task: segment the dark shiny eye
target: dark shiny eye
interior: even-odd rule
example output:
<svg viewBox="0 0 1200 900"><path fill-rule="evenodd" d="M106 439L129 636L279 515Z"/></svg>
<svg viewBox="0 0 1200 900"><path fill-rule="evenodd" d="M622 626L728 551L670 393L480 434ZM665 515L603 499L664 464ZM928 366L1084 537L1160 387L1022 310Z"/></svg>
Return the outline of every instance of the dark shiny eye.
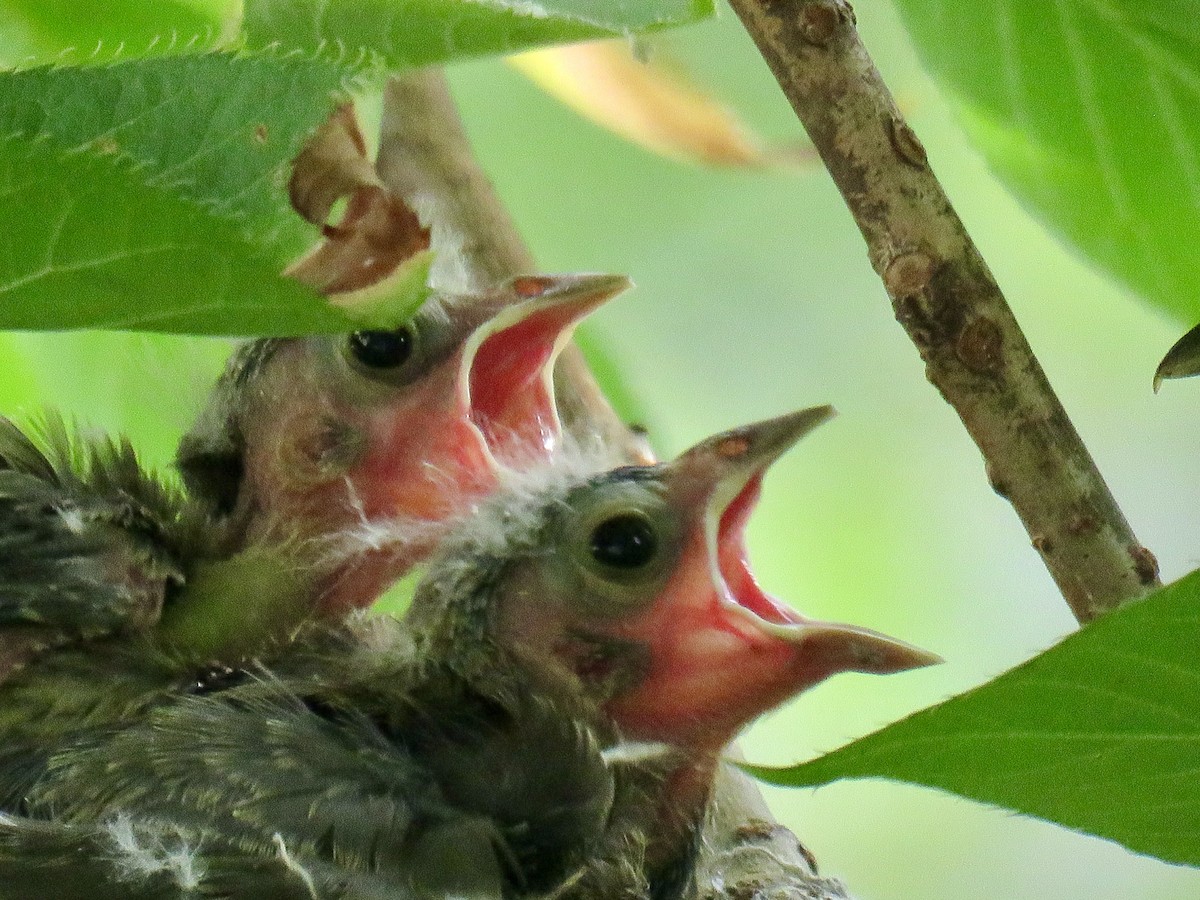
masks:
<svg viewBox="0 0 1200 900"><path fill-rule="evenodd" d="M356 331L349 336L349 348L354 357L365 366L374 369L393 369L402 366L411 356L414 345L413 333L406 327L391 331Z"/></svg>
<svg viewBox="0 0 1200 900"><path fill-rule="evenodd" d="M658 548L658 537L650 522L642 515L628 513L616 515L603 521L592 531L590 548L592 556L597 562L612 568L630 570L642 567L654 558Z"/></svg>

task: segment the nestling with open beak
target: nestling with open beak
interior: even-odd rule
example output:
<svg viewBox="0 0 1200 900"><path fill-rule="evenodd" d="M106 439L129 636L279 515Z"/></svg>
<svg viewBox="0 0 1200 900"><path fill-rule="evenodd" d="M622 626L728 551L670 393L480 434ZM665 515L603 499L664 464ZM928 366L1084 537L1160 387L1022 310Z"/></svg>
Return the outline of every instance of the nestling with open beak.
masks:
<svg viewBox="0 0 1200 900"><path fill-rule="evenodd" d="M258 341L234 358L196 427L182 441L178 462L190 489L228 514L244 545L294 543L319 560L332 561L320 599L324 610L336 613L371 603L383 589L432 550L445 524L495 488L501 466L521 468L551 457L559 445L561 432L551 387L552 365L577 323L598 305L630 286L627 278L608 275L518 276L484 297L433 297L410 321L391 331L358 331L346 337Z"/></svg>
<svg viewBox="0 0 1200 900"><path fill-rule="evenodd" d="M402 625L366 620L339 632L312 631L256 678L235 673L141 712L136 721L71 735L46 755L0 754L0 783L8 787L8 808L29 818L0 822L0 875L95 872L109 861L108 881L123 879L111 819L148 830L167 828L187 860L188 890L249 898L228 888L230 867L275 872L280 886L304 884L317 896L507 897L544 894L560 898L665 897L679 889L723 746L751 719L838 671L890 673L932 664L936 656L866 629L806 620L759 590L746 563L743 530L768 465L831 412L819 407L717 435L668 463L589 474L563 458L539 471L508 476L507 486L443 542Z"/></svg>
<svg viewBox="0 0 1200 900"><path fill-rule="evenodd" d="M433 294L416 313L391 329L358 330L348 336L256 341L234 357L197 424L182 441L178 461L188 487L227 516L243 547L294 545L317 585L320 612L335 615L366 605L433 548L451 520L494 489L501 467L523 468L555 454L562 434L551 383L554 364L582 317L631 285L624 275L520 275L477 295ZM287 193L296 213L321 228L323 239L283 272L314 289L351 314L387 321L398 290L402 297L414 271L423 285L429 271L412 265L428 255L431 234L405 199L386 185L374 169L352 104L342 104L316 129L294 160ZM337 199L348 201L338 224L327 221Z"/></svg>
<svg viewBox="0 0 1200 900"><path fill-rule="evenodd" d="M479 296L433 295L415 315L390 330L360 330L348 336L257 340L236 353L200 421L183 442L178 462L191 493L185 496L142 469L128 441L77 440L59 423L49 422L40 448L6 420L0 420L0 644L0 681L45 648L111 634L153 634L153 642L186 658L235 660L283 638L312 614L335 616L367 604L432 550L446 525L493 489L503 468L534 464L555 454L562 432L551 388L552 365L580 318L629 285L625 277L601 275L519 276ZM329 302L385 322L403 272L426 276L411 264L428 255L429 234L410 207L375 176L351 105L338 106L295 159L289 194L297 212L321 227L325 238L285 273L329 297ZM336 199L350 198L339 225L323 224Z"/></svg>
<svg viewBox="0 0 1200 900"><path fill-rule="evenodd" d="M830 407L818 407L726 432L699 443L668 464L627 468L547 488L520 533L521 507L513 504L502 517L504 534L486 534L487 520L455 539L445 553L470 565L464 577L474 580L483 560L504 575L474 587L437 583L455 568L443 562L417 597L409 618L420 634L439 635L464 647L480 641L479 635L454 629L455 607L445 599L462 593L484 596L501 644L550 659L577 679L584 694L599 704L601 715L626 740L672 746L677 763L654 793L659 802L645 830L649 871L668 865L690 843L711 789L721 751L748 722L831 675L847 671L888 674L940 662L936 655L861 627L808 620L760 590L749 568L743 533L767 468L800 438L833 414Z"/></svg>

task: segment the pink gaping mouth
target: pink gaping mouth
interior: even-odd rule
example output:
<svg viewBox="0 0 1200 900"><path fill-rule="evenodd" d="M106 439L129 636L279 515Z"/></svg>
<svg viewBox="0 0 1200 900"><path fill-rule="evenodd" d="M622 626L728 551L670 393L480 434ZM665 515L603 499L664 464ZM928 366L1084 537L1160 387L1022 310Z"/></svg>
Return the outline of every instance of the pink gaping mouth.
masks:
<svg viewBox="0 0 1200 900"><path fill-rule="evenodd" d="M649 662L645 679L608 703L608 712L631 735L700 748L722 747L746 722L834 674L845 671L883 673L930 665L938 657L863 628L806 619L762 590L749 567L744 528L758 499L764 471L805 433L830 416L832 410L821 407L735 429L698 444L675 461L666 486L668 500L678 505L688 529L674 575L646 613L620 627L619 636L645 646Z"/></svg>
<svg viewBox="0 0 1200 900"><path fill-rule="evenodd" d="M490 333L474 351L467 377L469 418L484 437L493 455L502 463L513 465L549 456L557 446L561 431L552 385L553 361L572 334L571 322L554 322L555 317L535 314L508 327Z"/></svg>
<svg viewBox="0 0 1200 900"><path fill-rule="evenodd" d="M732 606L749 613L766 623L783 626L804 623L801 616L763 591L750 568L744 532L751 513L761 493L762 471L752 474L722 513L710 508L709 517L717 519L716 528L710 528L711 535L708 539L710 557L716 561L714 582L718 587L718 595L723 605Z"/></svg>
<svg viewBox="0 0 1200 900"><path fill-rule="evenodd" d="M513 280L510 287L527 301L501 311L473 335L464 351L465 408L472 423L480 431L498 463L519 468L551 456L559 446L562 429L554 397L553 378L554 362L571 339L576 325L599 305L630 285L624 276L592 275L562 276L527 276Z"/></svg>
<svg viewBox="0 0 1200 900"><path fill-rule="evenodd" d="M940 657L867 628L808 619L762 590L750 568L744 533L747 522L760 494L763 468L750 472L740 483L736 480L718 486L710 500L705 524L706 538L719 610L748 635L757 635L762 642L781 642L803 650L803 664L798 667L811 673L815 681L839 671L853 671L882 674L930 665L941 661ZM722 500L734 491L731 500ZM799 681L794 689L803 689Z"/></svg>

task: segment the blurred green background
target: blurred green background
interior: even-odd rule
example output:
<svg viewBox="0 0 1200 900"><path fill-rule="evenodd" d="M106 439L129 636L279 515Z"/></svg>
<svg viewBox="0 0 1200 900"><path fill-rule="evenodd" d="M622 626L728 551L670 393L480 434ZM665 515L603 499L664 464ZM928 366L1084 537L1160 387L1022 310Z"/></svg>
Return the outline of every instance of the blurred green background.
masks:
<svg viewBox="0 0 1200 900"><path fill-rule="evenodd" d="M477 151L545 269L627 271L639 288L598 313L586 337L619 367L660 452L667 456L713 431L803 406L832 401L842 414L774 467L749 535L757 571L766 587L809 615L870 625L943 654L947 665L894 678L842 675L755 726L742 745L748 758L781 765L820 752L986 679L1056 641L1074 624L1014 514L987 486L980 458L953 414L924 379L919 358L894 320L856 229L824 172L756 173L701 170L656 158L578 119L497 60L459 66L450 73ZM1200 406L1200 383L1169 383L1157 398L1149 388L1157 360L1189 323L1169 321L1088 267L1027 215L990 176L919 67L890 4L859 0L859 27L1075 421L1139 536L1159 557L1166 580L1200 566L1193 530L1200 511L1200 458L1191 417ZM843 876L860 900L1023 897L1065 900L1171 899L1200 897L1200 873L1135 856L1114 845L925 790L879 782L857 782L804 791L767 790L772 807L816 855L825 873ZM218 340L93 334L1 336L0 410L29 416L48 403L89 425L126 431L160 467L197 410L230 345ZM792 114L735 18L726 9L717 21L665 36L658 43L763 132L783 144L801 139Z"/></svg>

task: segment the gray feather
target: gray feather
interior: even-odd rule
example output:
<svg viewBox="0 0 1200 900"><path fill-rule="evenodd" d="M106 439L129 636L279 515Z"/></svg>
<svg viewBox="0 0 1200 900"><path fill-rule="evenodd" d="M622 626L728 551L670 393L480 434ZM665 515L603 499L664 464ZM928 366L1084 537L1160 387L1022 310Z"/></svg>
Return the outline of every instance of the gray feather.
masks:
<svg viewBox="0 0 1200 900"><path fill-rule="evenodd" d="M161 603L166 583L181 576L177 565L164 553L96 517L97 510L61 488L25 474L7 471L0 472L0 625L26 624L51 626L87 635L120 629L126 622L152 619Z"/></svg>
<svg viewBox="0 0 1200 900"><path fill-rule="evenodd" d="M193 495L221 514L229 513L236 504L241 488L245 439L242 416L245 406L245 397L266 365L287 339L269 338L243 343L232 355L196 423L182 439L177 456L177 464L185 483Z"/></svg>
<svg viewBox="0 0 1200 900"><path fill-rule="evenodd" d="M9 806L37 818L86 825L123 811L141 820L168 821L191 838L217 835L240 855L270 857L281 839L298 862L334 866L352 877L369 877L412 886L419 896L499 897L506 889L548 890L580 867L605 830L613 797L612 776L604 760L598 735L573 712L573 698L557 698L542 685L529 691L521 678L499 678L491 692L414 657L397 639L372 663L370 648L346 652L347 633L316 629L279 662L277 669L205 695L172 695L115 726L76 730L51 753L0 754L0 784L22 783L7 799Z"/></svg>
<svg viewBox="0 0 1200 900"><path fill-rule="evenodd" d="M84 441L71 432L59 417L48 416L40 427L40 442L31 439L8 420L0 417L0 640L7 626L32 626L43 630L46 646L76 637L142 630L156 621L171 591L184 581L192 561L217 555L219 536L204 513L173 487L143 470L128 440ZM0 678L24 659L0 660Z"/></svg>
<svg viewBox="0 0 1200 900"><path fill-rule="evenodd" d="M191 837L175 824L121 815L103 824L78 825L16 817L0 817L0 900L251 900L417 900L417 895L401 884L387 882L368 875L356 875L318 861L299 865L284 842L276 840L272 853L261 855L243 854L217 836Z"/></svg>

